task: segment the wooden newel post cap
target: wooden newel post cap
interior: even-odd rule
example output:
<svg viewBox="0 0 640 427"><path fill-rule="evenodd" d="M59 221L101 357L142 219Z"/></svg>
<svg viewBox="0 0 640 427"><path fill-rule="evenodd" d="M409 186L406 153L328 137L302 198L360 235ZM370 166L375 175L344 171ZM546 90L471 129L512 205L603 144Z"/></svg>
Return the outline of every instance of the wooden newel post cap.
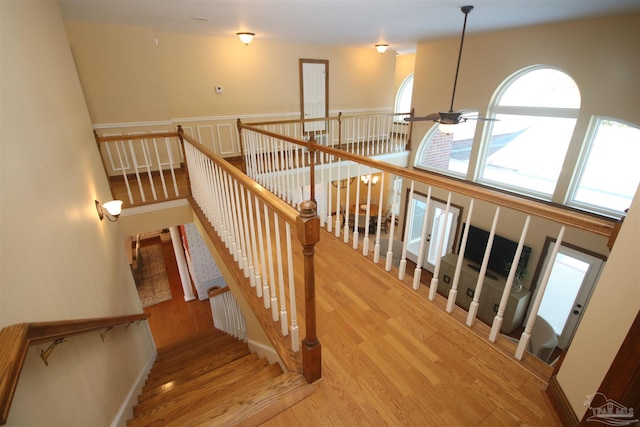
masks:
<svg viewBox="0 0 640 427"><path fill-rule="evenodd" d="M313 245L319 241L319 234L320 220L316 213L316 203L310 200L301 202L300 206L301 210L300 214L297 218L297 226L298 238L303 245Z"/></svg>

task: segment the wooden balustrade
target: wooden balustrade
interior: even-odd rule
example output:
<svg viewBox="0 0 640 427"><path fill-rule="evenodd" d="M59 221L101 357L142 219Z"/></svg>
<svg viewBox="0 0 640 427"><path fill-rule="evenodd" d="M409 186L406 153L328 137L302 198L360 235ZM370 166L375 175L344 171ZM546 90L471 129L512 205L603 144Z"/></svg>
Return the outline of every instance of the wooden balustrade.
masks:
<svg viewBox="0 0 640 427"><path fill-rule="evenodd" d="M254 181L179 129L180 138L184 144L185 157L191 183L194 209L203 223L209 224L205 228L215 246L227 252L241 290L266 330L287 369L295 371L297 366L295 353L299 351L297 294L294 279L294 264L290 227L295 226L303 247L304 263L304 312L306 336L303 341L302 356L302 372L309 383L320 378L320 346L315 331L315 297L313 271L313 247L319 235L316 222L315 204L304 204L307 208L300 214L269 191ZM266 309L271 313L271 322L280 322L280 332L276 335L276 328L267 324ZM282 223L285 229L284 236L280 233ZM242 286L242 282L247 280L250 287ZM291 338L288 342L283 341L284 336Z"/></svg>
<svg viewBox="0 0 640 427"><path fill-rule="evenodd" d="M410 228L414 217L414 205L407 201L405 215L404 236L398 249L393 241L396 218L393 212L389 219L391 227L386 252L380 237L383 220L381 213L385 175L395 182L399 179L405 180L405 186L409 187L408 200L412 200L416 183L428 189L421 224L414 225L420 236L418 253L411 252L417 257L413 278L413 289L419 289L428 240L434 238L435 258L428 299L434 300L440 284L439 279L445 241L445 223L449 213L453 194L468 196L469 208L460 253L465 253L474 201L480 200L495 205L495 216L475 281L475 286L465 282L466 294L470 298L467 307L466 325L472 328L477 316L493 326L488 340L495 342L502 328L508 303L518 272L519 263L531 216L550 220L561 229L556 239L556 249L562 241L565 228L572 227L606 237L612 236L617 223L611 219L515 195L470 182L398 166L362 155L376 154L368 151L350 152L325 144L318 143L313 132L303 139L276 133L277 123L272 121L269 128L237 122L243 140L247 173L255 179L262 182L285 201L301 200L301 196L283 197L294 191L300 192L305 187L313 200L318 199L319 227L326 227L329 233L332 229L332 184L335 188L335 236L343 235L344 243L352 242L353 250L363 243L362 255L368 256L370 234L375 236L373 263L378 263L381 252L386 259L385 271L391 271L394 263L397 268L397 278L402 281L406 272ZM495 315L491 320L485 307L480 307L485 281L492 276L488 265L502 207L525 213L526 218L515 255L504 270L508 273L498 300L492 308ZM531 306L531 310L514 356L520 360L528 346L539 307L553 264L548 263ZM450 276L446 278L448 297L446 311L450 313L460 298L458 287L461 275L463 257L459 256ZM438 226L432 230L427 227L429 207L432 197L432 188L445 193L446 203ZM299 150L307 154L308 159L301 168L290 159L299 157ZM380 180L379 196L372 189L372 178L375 173ZM294 184L281 176L294 174L296 179ZM344 182L345 194L341 194L336 184ZM393 205L398 202L399 192L394 190ZM296 205L304 211L304 202ZM315 197L316 191L323 191L321 195ZM340 214L344 216L342 225L339 219ZM261 156L266 156L268 161L262 161ZM512 321L508 326L512 330ZM360 241L361 231L364 235Z"/></svg>
<svg viewBox="0 0 640 427"><path fill-rule="evenodd" d="M45 322L23 323L13 325L3 328L0 332L0 383L0 425L6 424L11 404L28 350L31 345L58 341L76 335L102 330L107 330L114 327L147 319L150 315L146 313L139 314L100 318Z"/></svg>

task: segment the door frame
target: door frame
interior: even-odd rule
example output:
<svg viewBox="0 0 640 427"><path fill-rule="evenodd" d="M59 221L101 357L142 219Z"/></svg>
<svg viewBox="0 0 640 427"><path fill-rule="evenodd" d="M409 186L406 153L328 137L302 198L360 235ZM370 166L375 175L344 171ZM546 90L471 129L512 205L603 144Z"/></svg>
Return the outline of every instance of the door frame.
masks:
<svg viewBox="0 0 640 427"><path fill-rule="evenodd" d="M588 305L594 290L598 282L607 259L607 257L603 255L578 246L565 241L562 241L561 246L577 252L580 252L592 258L599 259L602 263L600 269L596 272L596 276L593 285L587 294L580 312L578 321L570 336L564 338L566 341L565 348L568 348L575 332L578 328L583 315ZM534 273L531 283L531 289L532 295L535 295L538 282L544 273L545 261L546 256L551 254L552 246L556 241L556 237L547 236ZM530 314L531 304L527 310L527 319ZM585 290L581 288L578 292L578 296ZM566 332L566 326L563 332L563 337ZM562 337L558 334L558 340ZM554 260L549 261L554 263ZM557 345L560 347L560 343Z"/></svg>
<svg viewBox="0 0 640 427"><path fill-rule="evenodd" d="M452 203L451 202L450 207L457 209L459 213L455 222L455 230L452 230L452 236L453 240L450 248L448 245L442 248L450 249L453 253L456 248L456 244L459 234L464 210L463 206ZM408 225L410 220L408 217L410 202L410 190L407 188L405 197L403 221L401 231L401 236L405 236L405 230ZM446 205L447 201L433 196L432 195L431 200ZM426 199L427 198L427 194L414 190L413 195L418 195ZM428 256L428 247L424 253L425 258L422 265L423 269L426 269L426 262L424 262ZM424 215L428 215L427 211Z"/></svg>
<svg viewBox="0 0 640 427"><path fill-rule="evenodd" d="M329 117L329 60L299 58L299 68L300 100L300 111L301 119L305 120L305 110L304 87L304 64L324 64L325 68L325 80L324 84L325 90L324 98L325 112L324 111L325 117ZM303 133L307 133L309 132L303 121Z"/></svg>

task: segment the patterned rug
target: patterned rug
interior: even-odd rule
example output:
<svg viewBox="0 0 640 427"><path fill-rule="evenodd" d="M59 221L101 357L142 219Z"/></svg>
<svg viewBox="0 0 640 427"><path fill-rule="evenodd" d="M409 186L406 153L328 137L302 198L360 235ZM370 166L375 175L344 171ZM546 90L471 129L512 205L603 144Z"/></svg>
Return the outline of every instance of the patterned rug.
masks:
<svg viewBox="0 0 640 427"><path fill-rule="evenodd" d="M151 246L144 246L140 248L141 265L138 266L139 271L134 271L134 277L141 302L143 307L153 305L171 299L172 297L166 271L163 257L160 245L155 245Z"/></svg>

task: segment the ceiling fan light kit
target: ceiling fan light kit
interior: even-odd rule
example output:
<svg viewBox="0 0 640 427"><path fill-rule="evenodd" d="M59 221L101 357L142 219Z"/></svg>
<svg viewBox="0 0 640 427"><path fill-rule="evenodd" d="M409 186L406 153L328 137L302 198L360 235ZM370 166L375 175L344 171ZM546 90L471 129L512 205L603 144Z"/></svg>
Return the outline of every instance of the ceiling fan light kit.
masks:
<svg viewBox="0 0 640 427"><path fill-rule="evenodd" d="M468 5L461 7L461 12L465 14L461 37L456 69L450 106L449 111L429 114L430 115L419 117L409 117L405 118L405 121L433 121L439 124L439 129L444 133L454 133L456 125L466 122L468 119L483 120L496 120L478 117L465 117L464 114L469 114L472 112L466 111L454 111L453 109L457 85L459 71L464 41L468 14L474 9L474 6Z"/></svg>

